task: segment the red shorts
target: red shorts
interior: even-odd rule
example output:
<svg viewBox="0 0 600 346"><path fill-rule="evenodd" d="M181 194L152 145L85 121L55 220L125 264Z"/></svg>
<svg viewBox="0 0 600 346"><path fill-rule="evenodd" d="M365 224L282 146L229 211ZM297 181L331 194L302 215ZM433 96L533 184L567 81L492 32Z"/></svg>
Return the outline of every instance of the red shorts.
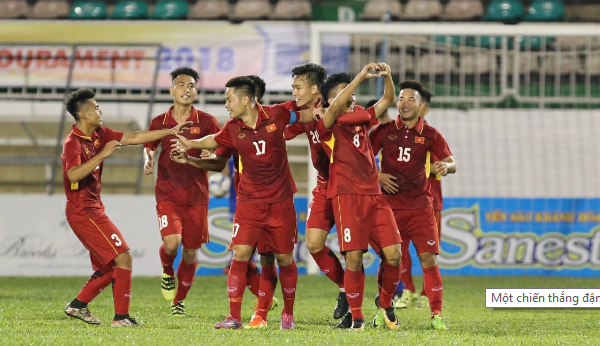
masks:
<svg viewBox="0 0 600 346"><path fill-rule="evenodd" d="M238 203L236 209L233 220L232 238L230 248L231 249L236 245L246 245L258 248L258 253L265 253L272 252L278 254L285 254L293 252L297 239L296 212L292 197L279 202L267 204L258 204Z"/></svg>
<svg viewBox="0 0 600 346"><path fill-rule="evenodd" d="M376 253L381 256L382 254L380 250L386 247L402 243L402 239L391 208L388 203L381 198L379 198L378 204L374 207L372 223L369 243Z"/></svg>
<svg viewBox="0 0 600 346"><path fill-rule="evenodd" d="M179 234L182 236L182 244L184 248L191 249L196 249L200 248L202 244L207 243L209 239L207 219L207 204L197 204L185 206L169 201L157 202L156 208L157 212L159 229L161 234L161 239L168 235Z"/></svg>
<svg viewBox="0 0 600 346"><path fill-rule="evenodd" d="M341 253L356 250L368 251L369 242L374 243L379 249L391 245L401 243L393 217L389 205L383 202L379 196L375 195L337 195L332 201L340 249Z"/></svg>
<svg viewBox="0 0 600 346"><path fill-rule="evenodd" d="M306 224L306 229L316 228L329 232L335 223L335 218L334 218L331 200L327 198L327 189L322 187L317 186L312 192L313 198L308 208L308 212Z"/></svg>
<svg viewBox="0 0 600 346"><path fill-rule="evenodd" d="M106 215L93 216L85 220L73 221L68 221L73 231L90 254L93 270L100 270L106 267L120 254L130 249L119 230Z"/></svg>
<svg viewBox="0 0 600 346"><path fill-rule="evenodd" d="M438 232L438 238L441 242L441 210L434 210L434 215L436 220Z"/></svg>
<svg viewBox="0 0 600 346"><path fill-rule="evenodd" d="M437 226L433 208L425 208L427 209L403 210L393 210L394 216L400 231L403 242L407 242L412 241L416 249L418 254L427 252L439 254L439 240Z"/></svg>

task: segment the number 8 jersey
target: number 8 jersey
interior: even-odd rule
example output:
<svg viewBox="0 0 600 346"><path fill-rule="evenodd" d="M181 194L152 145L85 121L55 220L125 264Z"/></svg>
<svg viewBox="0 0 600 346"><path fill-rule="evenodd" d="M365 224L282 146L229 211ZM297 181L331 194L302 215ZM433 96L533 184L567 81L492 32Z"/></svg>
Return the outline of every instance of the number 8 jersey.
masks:
<svg viewBox="0 0 600 346"><path fill-rule="evenodd" d="M345 125L335 122L330 129L326 129L321 119L317 126L323 147L330 159L328 191L327 197L332 198L339 195L380 195L380 190L378 180L378 172L375 164L373 151L368 136L367 130L378 121L373 107L366 109L356 105L353 112L369 112L370 123L362 125Z"/></svg>
<svg viewBox="0 0 600 346"><path fill-rule="evenodd" d="M264 106L257 103L259 113L256 128L252 128L246 125L239 119L235 118L227 121L220 132L215 135L214 139L221 147L235 148L239 154L238 169L239 176L238 195L238 202L243 203L259 204L274 203L292 197L297 190L291 174L288 162L285 140L283 135L286 125L298 121L296 112L288 110L284 105Z"/></svg>

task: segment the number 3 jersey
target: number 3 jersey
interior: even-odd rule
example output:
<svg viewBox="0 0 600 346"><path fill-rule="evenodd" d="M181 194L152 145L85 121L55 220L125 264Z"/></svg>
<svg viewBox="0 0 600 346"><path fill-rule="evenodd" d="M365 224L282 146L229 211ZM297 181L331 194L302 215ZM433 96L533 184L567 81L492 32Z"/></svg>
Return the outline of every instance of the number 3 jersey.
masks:
<svg viewBox="0 0 600 346"><path fill-rule="evenodd" d="M258 119L255 129L245 125L242 120L236 118L228 120L220 132L215 135L214 139L222 147L235 148L239 155L238 162L239 185L238 185L238 203L266 204L278 202L292 197L297 190L291 174L288 162L285 140L283 134L287 124L297 122L297 115L295 111L290 111L284 105L265 106L258 104Z"/></svg>
<svg viewBox="0 0 600 346"><path fill-rule="evenodd" d="M394 181L399 185L397 193L392 195L384 193L385 199L393 209L421 209L432 207L432 196L430 190L428 161L432 155L442 160L452 155L443 136L434 128L426 124L421 118L413 128L406 127L399 117L394 120L377 126L370 134L370 139L374 153L382 152L381 161L381 172L390 174L398 179Z"/></svg>
<svg viewBox="0 0 600 346"><path fill-rule="evenodd" d="M378 122L373 107L365 109L357 105L354 109L354 113L365 112L369 114L369 122L362 125L346 125L335 122L330 129L326 128L321 119L317 124L317 128L324 149L330 160L328 189L327 197L332 198L339 195L376 195L380 194L378 179L378 173L375 163L373 151L367 133L370 127Z"/></svg>

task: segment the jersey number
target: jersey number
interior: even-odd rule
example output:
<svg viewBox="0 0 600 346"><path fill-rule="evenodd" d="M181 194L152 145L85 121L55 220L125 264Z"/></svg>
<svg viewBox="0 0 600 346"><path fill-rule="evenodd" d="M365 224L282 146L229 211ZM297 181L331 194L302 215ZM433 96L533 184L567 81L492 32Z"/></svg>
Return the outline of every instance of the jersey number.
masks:
<svg viewBox="0 0 600 346"><path fill-rule="evenodd" d="M122 241L120 239L117 234L112 234L111 236L111 240L112 238L115 242L116 247L117 246L121 246L122 245Z"/></svg>
<svg viewBox="0 0 600 346"><path fill-rule="evenodd" d="M317 131L310 131L311 137L312 142L315 144L321 143L320 140L319 135Z"/></svg>
<svg viewBox="0 0 600 346"><path fill-rule="evenodd" d="M256 155L261 155L265 154L265 149L266 143L264 140L261 140L253 142L254 147L255 145L256 151Z"/></svg>
<svg viewBox="0 0 600 346"><path fill-rule="evenodd" d="M399 147L399 155L397 159L397 161L405 162L409 162L411 154L410 156L410 154L411 148L407 148Z"/></svg>
<svg viewBox="0 0 600 346"><path fill-rule="evenodd" d="M239 226L240 227L238 223L234 223L233 225L232 234L232 238L236 236L239 230Z"/></svg>
<svg viewBox="0 0 600 346"><path fill-rule="evenodd" d="M344 242L349 243L351 240L351 232L349 228L345 228L343 232L343 238Z"/></svg>
<svg viewBox="0 0 600 346"><path fill-rule="evenodd" d="M159 217L158 222L159 220L159 230L161 230L167 227L168 226L168 222L167 215L162 215L164 216Z"/></svg>
<svg viewBox="0 0 600 346"><path fill-rule="evenodd" d="M360 145L360 138L359 134L355 134L353 138L353 144L358 148Z"/></svg>

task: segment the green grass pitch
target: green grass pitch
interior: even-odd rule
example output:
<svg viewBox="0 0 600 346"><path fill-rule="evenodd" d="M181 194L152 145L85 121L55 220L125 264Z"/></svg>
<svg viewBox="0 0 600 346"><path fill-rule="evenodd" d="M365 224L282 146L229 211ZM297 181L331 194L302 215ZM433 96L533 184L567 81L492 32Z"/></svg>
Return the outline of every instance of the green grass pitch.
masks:
<svg viewBox="0 0 600 346"><path fill-rule="evenodd" d="M170 305L160 295L159 278L133 278L131 313L143 326L139 328L110 328L110 322L114 313L110 286L89 305L90 310L104 322L100 325L92 326L66 316L62 310L67 302L75 296L87 278L82 277L42 278L0 277L0 345L232 345L504 345L600 345L600 311L593 309L485 309L485 288L600 288L600 279L521 277L464 277L448 276L444 278L444 314L449 331L439 332L429 330L429 311L415 309L414 305L405 310L396 310L401 322L401 330L373 329L369 325L376 312L373 304L376 288L375 277L367 276L366 295L363 307L368 325L362 333L331 329L336 322L331 318L338 289L323 276L299 276L295 309L297 329L292 331L279 331L279 321L282 305L280 287L276 292L276 297L280 298L280 306L269 314L268 328L260 330L215 330L212 324L223 319L228 313L226 276L197 277L186 301L187 318L175 318L170 315ZM248 322L256 298L246 291L242 314L244 323ZM420 285L422 281L417 276L415 284Z"/></svg>

